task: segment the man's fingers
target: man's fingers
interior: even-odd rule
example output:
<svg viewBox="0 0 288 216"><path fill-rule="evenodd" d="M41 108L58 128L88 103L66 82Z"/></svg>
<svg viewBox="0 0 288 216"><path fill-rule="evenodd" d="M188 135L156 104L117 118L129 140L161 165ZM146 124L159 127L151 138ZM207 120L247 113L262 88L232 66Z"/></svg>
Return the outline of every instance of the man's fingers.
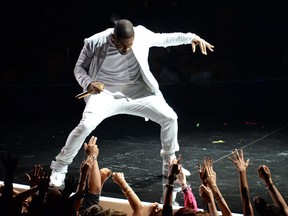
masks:
<svg viewBox="0 0 288 216"><path fill-rule="evenodd" d="M99 92L103 91L104 87L104 84L99 82L95 82L94 86L93 84L93 89L94 93L101 93Z"/></svg>
<svg viewBox="0 0 288 216"><path fill-rule="evenodd" d="M208 44L208 48L211 52L215 51L213 50L214 46L210 44Z"/></svg>
<svg viewBox="0 0 288 216"><path fill-rule="evenodd" d="M196 50L196 47L199 45L201 53L205 55L207 55L207 50L208 48L211 52L215 51L213 50L214 46L202 39L199 39L199 40L195 42L194 40L192 43L192 48L193 54Z"/></svg>
<svg viewBox="0 0 288 216"><path fill-rule="evenodd" d="M206 48L206 44L205 43L207 42L204 41L200 43L200 47L201 47L202 54L207 55Z"/></svg>
<svg viewBox="0 0 288 216"><path fill-rule="evenodd" d="M195 43L192 43L192 51L194 54L196 50L196 46Z"/></svg>
<svg viewBox="0 0 288 216"><path fill-rule="evenodd" d="M100 83L98 83L98 86L97 84L98 89L102 91L104 88L104 84Z"/></svg>

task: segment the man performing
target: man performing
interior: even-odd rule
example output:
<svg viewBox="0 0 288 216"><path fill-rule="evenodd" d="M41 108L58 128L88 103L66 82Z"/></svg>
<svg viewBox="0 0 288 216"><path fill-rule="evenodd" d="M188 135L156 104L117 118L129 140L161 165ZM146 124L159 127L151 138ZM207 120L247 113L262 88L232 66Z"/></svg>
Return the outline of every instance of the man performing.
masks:
<svg viewBox="0 0 288 216"><path fill-rule="evenodd" d="M50 186L57 187L63 185L69 164L71 164L88 135L105 119L112 116L120 114L126 114L143 117L151 120L159 124L161 128L160 136L162 148L160 154L163 160L162 175L167 175L168 162L176 157L174 152L179 151L178 136L178 128L177 115L173 110L166 102L160 90L157 82L149 68L148 61L149 47L162 47L175 46L185 44L191 44L193 52L197 51L195 47L199 45L202 54L207 55L207 49L213 52L213 46L195 34L191 33L155 33L140 25L135 27L129 20L123 19L116 22L114 28L109 28L84 40L84 44L74 70L74 74L78 82L84 91L91 93L85 99L86 105L80 123L72 130L67 139L65 145L50 166L52 170L50 178ZM187 177L190 171L184 169ZM102 92L105 84L105 92Z"/></svg>

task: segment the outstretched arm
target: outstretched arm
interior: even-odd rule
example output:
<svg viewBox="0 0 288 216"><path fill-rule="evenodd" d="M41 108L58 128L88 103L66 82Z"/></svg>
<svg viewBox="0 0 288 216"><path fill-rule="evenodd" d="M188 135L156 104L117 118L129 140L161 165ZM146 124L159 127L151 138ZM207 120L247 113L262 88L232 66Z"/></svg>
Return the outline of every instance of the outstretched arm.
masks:
<svg viewBox="0 0 288 216"><path fill-rule="evenodd" d="M197 211L197 203L194 195L191 188L187 183L186 177L185 175L183 171L182 173L182 168L181 166L179 174L175 177L177 177L177 181L181 187L183 193L184 203L184 207L189 207L196 211Z"/></svg>
<svg viewBox="0 0 288 216"><path fill-rule="evenodd" d="M213 194L211 190L208 186L203 186L205 185L201 184L199 189L199 193L202 198L207 202L209 210L210 215L213 216L219 216L219 214L217 210L217 207L216 207Z"/></svg>
<svg viewBox="0 0 288 216"><path fill-rule="evenodd" d="M138 196L137 195L129 185L126 181L123 173L115 172L112 175L112 177L113 181L119 185L122 191L125 195L133 211L132 216L141 216L143 211L143 206Z"/></svg>
<svg viewBox="0 0 288 216"><path fill-rule="evenodd" d="M209 187L213 193L218 204L220 208L223 215L224 216L232 216L232 215L231 211L222 194L216 182L216 173L213 169L213 165L212 160L211 158L205 158L203 162L203 166L198 170L202 170L201 173L201 175L199 174L203 178L202 182L206 183Z"/></svg>
<svg viewBox="0 0 288 216"><path fill-rule="evenodd" d="M275 205L279 207L281 211L281 214L287 216L288 214L288 208L286 203L281 194L273 182L271 175L271 173L268 166L264 165L262 165L258 167L258 173L259 177L263 180Z"/></svg>
<svg viewBox="0 0 288 216"><path fill-rule="evenodd" d="M232 150L232 157L229 157L229 159L233 162L237 169L239 173L239 180L240 178L239 187L241 197L243 213L245 215L254 215L253 208L250 199L249 188L247 179L246 170L248 168L249 162L249 158L245 163L243 151L241 149L239 153L237 149L236 148L233 152Z"/></svg>
<svg viewBox="0 0 288 216"><path fill-rule="evenodd" d="M98 164L98 160L99 150L97 145L96 144L97 138L93 136L92 136L89 141L87 145L87 143L84 143L84 150L87 156L88 156L92 157L94 161L93 162L88 180L89 189L88 190L89 193L98 194L100 194L102 189L101 178L101 176Z"/></svg>
<svg viewBox="0 0 288 216"><path fill-rule="evenodd" d="M76 194L79 195L84 193L86 186L86 182L88 177L90 173L90 171L93 165L94 160L92 155L90 155L85 159L87 160L82 161L81 165L80 166L80 174L78 183L76 191ZM82 201L82 199L76 199L74 203L74 208L78 211Z"/></svg>

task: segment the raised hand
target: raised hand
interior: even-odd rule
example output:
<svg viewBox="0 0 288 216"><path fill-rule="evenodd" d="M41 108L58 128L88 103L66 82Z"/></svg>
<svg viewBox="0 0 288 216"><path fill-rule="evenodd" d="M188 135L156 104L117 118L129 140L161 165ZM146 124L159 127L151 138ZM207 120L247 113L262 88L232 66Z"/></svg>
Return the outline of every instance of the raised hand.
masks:
<svg viewBox="0 0 288 216"><path fill-rule="evenodd" d="M246 173L246 171L249 165L249 158L246 162L244 159L244 157L243 150L238 151L236 148L233 152L232 150L232 156L228 158L233 162L237 169L239 173L239 182L240 180L239 189L241 197L242 207L244 216L245 215L254 215L254 213L251 201L250 200L249 187L247 178Z"/></svg>
<svg viewBox="0 0 288 216"><path fill-rule="evenodd" d="M119 185L126 197L133 211L131 215L137 216L138 215L142 215L143 211L143 207L141 202L138 196L137 195L125 180L124 173L120 172L113 172L112 174L112 178L115 183ZM107 169L105 172L108 171Z"/></svg>
<svg viewBox="0 0 288 216"><path fill-rule="evenodd" d="M204 184L206 187L207 185L211 186L216 184L216 173L213 169L213 161L211 157L206 158L206 156L203 161L203 164L198 164L198 171L199 177L203 185Z"/></svg>
<svg viewBox="0 0 288 216"><path fill-rule="evenodd" d="M257 170L258 172L259 177L266 183L271 183L272 181L271 173L269 167L265 165L260 165L262 166L259 166Z"/></svg>
<svg viewBox="0 0 288 216"><path fill-rule="evenodd" d="M199 188L199 195L208 203L212 202L213 201L214 201L213 193L209 187L202 184L201 184Z"/></svg>
<svg viewBox="0 0 288 216"><path fill-rule="evenodd" d="M112 174L112 178L114 182L121 186L123 184L126 182L124 175L124 173L120 172L113 172Z"/></svg>
<svg viewBox="0 0 288 216"><path fill-rule="evenodd" d="M187 180L185 175L182 170L182 167L181 167L179 172L177 176L175 177L177 177L177 181L181 187L187 186Z"/></svg>
<svg viewBox="0 0 288 216"><path fill-rule="evenodd" d="M27 173L25 174L28 178L29 183L30 187L33 187L37 185L41 176L43 172L43 167L40 165L34 165L34 166L33 170L32 175L30 175Z"/></svg>
<svg viewBox="0 0 288 216"><path fill-rule="evenodd" d="M110 169L106 168L102 168L101 170L100 168L101 182L103 188L103 184L104 184L106 180L108 180L111 175L112 175L112 171Z"/></svg>
<svg viewBox="0 0 288 216"><path fill-rule="evenodd" d="M206 180L207 184L211 187L216 185L216 180L217 180L216 176L216 172L213 169L213 165L212 160L210 157L207 161L207 166L206 170L207 176Z"/></svg>
<svg viewBox="0 0 288 216"><path fill-rule="evenodd" d="M89 141L87 145L87 143L84 143L84 151L88 157L88 155L93 155L94 157L98 157L99 151L97 144L96 146L97 137L93 136L92 135Z"/></svg>
<svg viewBox="0 0 288 216"><path fill-rule="evenodd" d="M233 152L232 150L232 157L229 157L229 158L235 165L238 171L241 172L246 171L247 167L248 169L249 163L249 158L245 163L244 157L243 150L240 150L240 154L239 152L236 148Z"/></svg>
<svg viewBox="0 0 288 216"><path fill-rule="evenodd" d="M173 176L173 178L177 176L175 175L178 175L181 169L180 159L178 158L176 159L172 159L174 160L169 161L168 166L168 176Z"/></svg>
<svg viewBox="0 0 288 216"><path fill-rule="evenodd" d="M49 177L50 175L44 172L41 172L41 175L39 177L38 187L39 191L39 196L40 196L44 197L46 193L48 190L50 179Z"/></svg>
<svg viewBox="0 0 288 216"><path fill-rule="evenodd" d="M207 175L205 168L203 164L198 164L198 173L200 180L202 184L207 185L206 181Z"/></svg>

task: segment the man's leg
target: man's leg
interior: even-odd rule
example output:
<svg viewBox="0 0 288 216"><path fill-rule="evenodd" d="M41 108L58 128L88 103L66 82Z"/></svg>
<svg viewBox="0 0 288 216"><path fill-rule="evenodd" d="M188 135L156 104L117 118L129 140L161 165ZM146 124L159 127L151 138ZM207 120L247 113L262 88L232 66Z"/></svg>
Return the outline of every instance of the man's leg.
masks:
<svg viewBox="0 0 288 216"><path fill-rule="evenodd" d="M68 166L70 165L82 146L86 138L104 119L116 114L121 110L122 106L121 100L116 100L111 96L104 94L91 95L88 100L85 108L83 112L82 118L78 126L73 129L67 138L65 146L61 149L60 153L56 156L56 160L51 163L50 167L52 171L50 178L50 186L54 186L58 187L62 185L65 179L66 174L68 170Z"/></svg>
<svg viewBox="0 0 288 216"><path fill-rule="evenodd" d="M52 170L50 178L50 186L58 187L62 185L65 179L66 174L68 171L68 165L70 165L82 146L82 145L86 138L96 126L96 125L87 123L86 118L87 120L86 116L88 119L92 119L89 115L85 115L85 111L83 114L84 120L83 117L77 127L74 128L70 133L66 141L66 142L65 146L61 149L60 153L55 157L56 160L51 163L50 167Z"/></svg>
<svg viewBox="0 0 288 216"><path fill-rule="evenodd" d="M135 115L147 118L157 123L161 126L160 136L162 148L160 154L163 160L163 164L162 173L163 175L167 175L168 168L168 164L170 160L176 158L175 153L177 151L179 151L178 136L178 124L177 119L178 119L177 115L174 111L166 102L162 97L156 96L151 96L146 97L138 99L132 100L128 102L124 103L124 108L123 112L127 114ZM190 175L188 170L185 174Z"/></svg>

